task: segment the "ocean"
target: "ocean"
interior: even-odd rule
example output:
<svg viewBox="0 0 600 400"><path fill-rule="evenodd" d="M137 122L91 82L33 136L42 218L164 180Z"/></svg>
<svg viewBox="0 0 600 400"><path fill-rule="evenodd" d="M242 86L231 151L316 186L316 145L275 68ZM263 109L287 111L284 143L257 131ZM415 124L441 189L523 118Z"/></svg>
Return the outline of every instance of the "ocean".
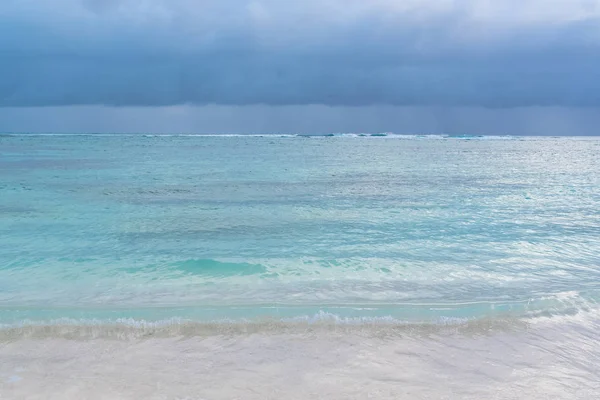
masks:
<svg viewBox="0 0 600 400"><path fill-rule="evenodd" d="M6 135L0 135L0 399L537 399L599 399L600 395L600 138L571 137L339 135Z"/></svg>

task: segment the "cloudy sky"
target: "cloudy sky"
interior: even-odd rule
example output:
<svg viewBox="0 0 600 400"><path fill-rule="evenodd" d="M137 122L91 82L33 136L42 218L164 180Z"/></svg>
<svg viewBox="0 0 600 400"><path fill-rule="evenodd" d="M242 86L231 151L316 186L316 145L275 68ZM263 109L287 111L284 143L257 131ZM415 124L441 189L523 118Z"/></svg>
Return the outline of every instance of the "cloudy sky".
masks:
<svg viewBox="0 0 600 400"><path fill-rule="evenodd" d="M0 131L71 132L270 132L391 131L401 133L452 133L581 135L600 134L600 33L600 0L82 0L1 0L0 5Z"/></svg>

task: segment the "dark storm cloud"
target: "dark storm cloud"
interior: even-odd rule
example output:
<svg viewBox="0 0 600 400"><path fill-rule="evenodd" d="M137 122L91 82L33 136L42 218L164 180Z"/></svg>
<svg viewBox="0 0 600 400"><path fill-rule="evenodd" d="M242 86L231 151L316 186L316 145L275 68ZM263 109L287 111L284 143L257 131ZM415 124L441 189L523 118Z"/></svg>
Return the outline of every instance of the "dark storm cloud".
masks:
<svg viewBox="0 0 600 400"><path fill-rule="evenodd" d="M397 105L487 106L496 107L543 106L600 106L600 0L519 1L451 0L293 1L193 0L5 0L0 7L0 106L90 105L94 104L158 106L182 104L265 105L323 104L336 106Z"/></svg>
<svg viewBox="0 0 600 400"><path fill-rule="evenodd" d="M564 135L571 136L600 134L600 112L593 108L536 107L517 108L380 106L352 107L333 107L321 105L277 106L250 105L246 106L228 106L218 105L196 106L180 105L167 107L115 107L93 106L43 107L0 107L0 132L75 133L214 133L253 133L257 134L274 133L391 132L409 134L462 134L466 133L493 135Z"/></svg>

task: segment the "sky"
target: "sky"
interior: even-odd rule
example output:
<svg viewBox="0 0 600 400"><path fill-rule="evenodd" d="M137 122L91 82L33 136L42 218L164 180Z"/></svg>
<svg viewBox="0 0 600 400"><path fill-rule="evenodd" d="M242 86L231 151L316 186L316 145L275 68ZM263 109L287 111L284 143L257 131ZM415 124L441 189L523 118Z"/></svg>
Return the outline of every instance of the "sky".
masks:
<svg viewBox="0 0 600 400"><path fill-rule="evenodd" d="M200 133L355 132L518 134L529 135L597 135L600 127L600 0L132 0L1 0L0 5L0 132L195 132Z"/></svg>

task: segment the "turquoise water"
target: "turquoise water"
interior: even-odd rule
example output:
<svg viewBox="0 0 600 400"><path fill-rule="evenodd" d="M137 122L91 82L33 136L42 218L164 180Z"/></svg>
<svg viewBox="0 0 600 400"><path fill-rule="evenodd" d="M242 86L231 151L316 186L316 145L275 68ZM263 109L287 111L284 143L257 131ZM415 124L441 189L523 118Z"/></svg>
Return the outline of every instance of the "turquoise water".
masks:
<svg viewBox="0 0 600 400"><path fill-rule="evenodd" d="M300 320L441 322L458 320L597 312L600 285L600 140L579 138L398 137L371 137L76 135L0 135L0 324L64 321L160 321L179 318L192 321L281 319Z"/></svg>

